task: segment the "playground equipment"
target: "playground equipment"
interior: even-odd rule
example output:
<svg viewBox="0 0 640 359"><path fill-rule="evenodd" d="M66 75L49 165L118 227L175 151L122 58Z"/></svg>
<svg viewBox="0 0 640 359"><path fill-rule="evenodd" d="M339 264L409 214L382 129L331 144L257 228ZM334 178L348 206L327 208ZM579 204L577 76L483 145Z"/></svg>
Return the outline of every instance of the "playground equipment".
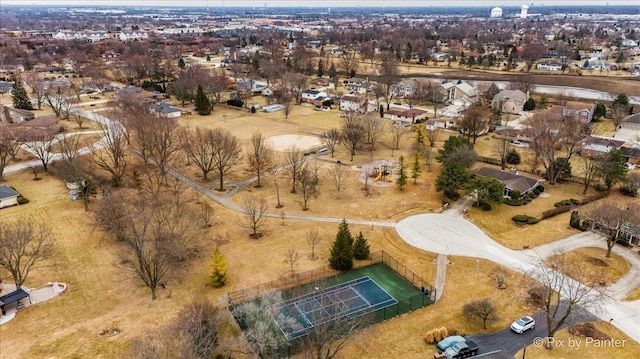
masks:
<svg viewBox="0 0 640 359"><path fill-rule="evenodd" d="M374 175L372 176L375 176L374 181L378 181L382 180L384 181L391 182L392 180L391 178L392 174L387 164L384 164L380 167L382 168L374 167Z"/></svg>

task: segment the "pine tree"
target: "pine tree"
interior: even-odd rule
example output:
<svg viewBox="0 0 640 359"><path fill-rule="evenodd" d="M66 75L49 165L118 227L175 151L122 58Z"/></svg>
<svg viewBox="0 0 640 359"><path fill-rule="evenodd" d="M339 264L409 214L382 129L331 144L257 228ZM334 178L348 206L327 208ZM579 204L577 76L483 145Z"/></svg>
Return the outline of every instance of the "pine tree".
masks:
<svg viewBox="0 0 640 359"><path fill-rule="evenodd" d="M186 66L184 59L181 57L178 62L178 67L182 69L184 69Z"/></svg>
<svg viewBox="0 0 640 359"><path fill-rule="evenodd" d="M401 192L404 188L404 187L407 183L407 175L406 170L407 170L405 162L404 156L400 156L399 161L399 168L397 174L398 174L398 178L396 180L396 184Z"/></svg>
<svg viewBox="0 0 640 359"><path fill-rule="evenodd" d="M329 77L333 79L334 78L337 76L337 71L334 63L332 62L331 61L331 65L328 72Z"/></svg>
<svg viewBox="0 0 640 359"><path fill-rule="evenodd" d="M370 247L362 232L359 232L358 236L357 236L353 245L353 258L360 260L368 259L370 255Z"/></svg>
<svg viewBox="0 0 640 359"><path fill-rule="evenodd" d="M13 103L14 107L18 109L30 110L34 109L26 91L22 85L21 81L18 78L15 82L11 91L11 94L13 98Z"/></svg>
<svg viewBox="0 0 640 359"><path fill-rule="evenodd" d="M421 168L420 158L420 154L416 152L414 155L414 161L412 167L412 173L411 177L413 178L413 183L415 184L417 183L417 179L421 176L422 169Z"/></svg>
<svg viewBox="0 0 640 359"><path fill-rule="evenodd" d="M318 62L318 64L317 73L318 77L322 77L324 74L324 62L321 58Z"/></svg>
<svg viewBox="0 0 640 359"><path fill-rule="evenodd" d="M221 287L225 285L227 280L227 266L228 262L222 253L216 248L214 251L211 261L211 270L209 276L209 282L213 287L217 288Z"/></svg>
<svg viewBox="0 0 640 359"><path fill-rule="evenodd" d="M195 99L195 110L198 114L203 115L207 115L211 114L211 105L208 98L205 93L201 85L198 85L197 92Z"/></svg>
<svg viewBox="0 0 640 359"><path fill-rule="evenodd" d="M353 238L349 230L347 222L343 219L342 223L340 224L339 229L331 249L329 261L332 268L336 270L348 270L352 268L353 264Z"/></svg>

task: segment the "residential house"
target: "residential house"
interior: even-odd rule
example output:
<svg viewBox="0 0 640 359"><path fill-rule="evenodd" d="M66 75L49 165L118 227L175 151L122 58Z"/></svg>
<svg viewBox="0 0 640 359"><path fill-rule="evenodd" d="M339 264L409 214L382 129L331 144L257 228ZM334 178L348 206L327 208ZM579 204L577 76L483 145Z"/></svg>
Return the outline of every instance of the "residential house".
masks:
<svg viewBox="0 0 640 359"><path fill-rule="evenodd" d="M267 88L267 84L253 80L241 79L242 78L236 80L236 86L241 90L249 90L254 93L261 93L262 91L263 90Z"/></svg>
<svg viewBox="0 0 640 359"><path fill-rule="evenodd" d="M503 170L487 167L482 167L477 171L475 175L483 176L497 179L499 181L505 185L503 196L506 197L511 197L511 195L514 191L518 191L521 197L531 192L539 185L542 180L526 176L521 175L516 172L508 171L501 171Z"/></svg>
<svg viewBox="0 0 640 359"><path fill-rule="evenodd" d="M622 120L621 127L623 129L627 129L631 130L640 131L640 113L638 113L629 116Z"/></svg>
<svg viewBox="0 0 640 359"><path fill-rule="evenodd" d="M368 106L368 100L364 98L348 95L343 95L340 99L340 110L347 112L354 112L359 114L363 114L367 112Z"/></svg>
<svg viewBox="0 0 640 359"><path fill-rule="evenodd" d="M151 111L157 114L162 117L169 118L176 118L181 116L182 112L178 109L166 103L162 102L158 102L150 106Z"/></svg>
<svg viewBox="0 0 640 359"><path fill-rule="evenodd" d="M445 129L452 129L457 127L457 120L454 118L449 118L439 117L441 118L429 119L425 122L425 128L428 130L435 130L440 128Z"/></svg>
<svg viewBox="0 0 640 359"><path fill-rule="evenodd" d="M447 100L451 101L464 98L471 99L476 97L476 91L474 87L465 82L459 81L457 83L447 82L440 85L446 91L447 97L446 95Z"/></svg>
<svg viewBox="0 0 640 359"><path fill-rule="evenodd" d="M499 109L503 113L518 114L522 112L523 108L528 96L520 90L502 90L492 98L492 109Z"/></svg>
<svg viewBox="0 0 640 359"><path fill-rule="evenodd" d="M581 155L584 156L594 157L603 155L607 153L613 149L620 149L626 142L612 138L591 135L582 140L581 145L582 149L581 151Z"/></svg>
<svg viewBox="0 0 640 359"><path fill-rule="evenodd" d="M590 123L592 120L596 105L592 103L577 102L575 101L570 101L565 104L563 111L563 117L574 117L584 123Z"/></svg>
<svg viewBox="0 0 640 359"><path fill-rule="evenodd" d="M35 115L32 111L8 107L0 104L0 123L19 123L29 121L35 119Z"/></svg>
<svg viewBox="0 0 640 359"><path fill-rule="evenodd" d="M392 97L401 98L411 97L416 91L420 87L420 83L415 79L405 79L393 85L392 85L390 90Z"/></svg>
<svg viewBox="0 0 640 359"><path fill-rule="evenodd" d="M559 63L555 61L549 60L538 63L535 68L539 70L554 71L561 71L562 69L562 64Z"/></svg>
<svg viewBox="0 0 640 359"><path fill-rule="evenodd" d="M351 77L347 82L345 86L352 94L362 94L368 92L370 89L370 85L368 81L368 80L362 78L356 77Z"/></svg>
<svg viewBox="0 0 640 359"><path fill-rule="evenodd" d="M2 185L0 188L0 208L3 208L11 206L18 205L18 198L20 194L12 188L6 185Z"/></svg>
<svg viewBox="0 0 640 359"><path fill-rule="evenodd" d="M311 104L315 106L321 106L324 100L327 98L328 94L325 92L313 89L306 89L308 90L303 90L302 95L301 102L303 103L307 103Z"/></svg>
<svg viewBox="0 0 640 359"><path fill-rule="evenodd" d="M400 122L406 124L415 124L417 120L418 122L426 119L426 115L428 111L415 108L405 110L397 109L393 109L389 110L384 113L384 118L387 118L395 122Z"/></svg>
<svg viewBox="0 0 640 359"><path fill-rule="evenodd" d="M639 213L640 209L638 205L634 203L629 203L626 208L620 208L615 205L605 203L603 204L608 212L616 214L608 217L611 218L616 219L611 221L611 223L605 223L595 220L592 218L587 217L591 222L592 228L604 232L615 231L619 231L618 239L627 242L628 244L638 246L640 241L640 223L636 222L638 221L637 216L625 216L619 212L626 211L631 211L635 213ZM623 220L621 224L616 218L624 218L627 217L627 220Z"/></svg>
<svg viewBox="0 0 640 359"><path fill-rule="evenodd" d="M633 169L637 169L635 168L639 165L640 159L640 148L632 147L626 147L624 146L620 148L621 155L622 154L626 159L628 168Z"/></svg>

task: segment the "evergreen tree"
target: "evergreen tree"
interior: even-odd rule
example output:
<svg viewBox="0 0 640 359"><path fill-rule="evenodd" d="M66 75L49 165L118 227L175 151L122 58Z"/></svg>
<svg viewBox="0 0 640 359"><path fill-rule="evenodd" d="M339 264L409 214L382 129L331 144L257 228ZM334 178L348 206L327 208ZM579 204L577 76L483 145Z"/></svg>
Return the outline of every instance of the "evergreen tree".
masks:
<svg viewBox="0 0 640 359"><path fill-rule="evenodd" d="M352 268L353 264L353 238L349 230L348 225L344 218L341 224L340 223L339 229L331 249L329 261L332 269L339 270L348 270Z"/></svg>
<svg viewBox="0 0 640 359"><path fill-rule="evenodd" d="M334 63L332 61L330 66L328 74L330 78L335 79L337 75L337 71Z"/></svg>
<svg viewBox="0 0 640 359"><path fill-rule="evenodd" d="M380 118L384 118L384 107L385 106L381 105L379 107Z"/></svg>
<svg viewBox="0 0 640 359"><path fill-rule="evenodd" d="M465 167L458 163L453 162L445 164L436 180L436 191L445 193L443 194L451 199L455 199L459 198L458 190L462 189L468 180L469 176Z"/></svg>
<svg viewBox="0 0 640 359"><path fill-rule="evenodd" d="M321 59L318 60L318 64L317 73L318 77L322 77L324 74L324 61Z"/></svg>
<svg viewBox="0 0 640 359"><path fill-rule="evenodd" d="M417 183L417 179L421 176L422 169L421 168L420 158L420 154L416 152L414 155L414 161L412 167L412 173L411 178L413 178L413 183L415 184Z"/></svg>
<svg viewBox="0 0 640 359"><path fill-rule="evenodd" d="M398 174L398 178L396 180L396 184L401 192L403 189L407 182L407 175L406 170L407 170L405 162L404 156L400 156L398 166L399 164L399 168L397 174Z"/></svg>
<svg viewBox="0 0 640 359"><path fill-rule="evenodd" d="M211 112L211 106L210 102L203 89L201 85L198 85L197 92L195 99L195 111L200 115L209 115Z"/></svg>
<svg viewBox="0 0 640 359"><path fill-rule="evenodd" d="M228 262L219 249L215 248L211 261L211 268L209 276L209 282L213 287L217 288L221 287L225 285L227 280L227 266Z"/></svg>
<svg viewBox="0 0 640 359"><path fill-rule="evenodd" d="M364 236L362 232L359 232L358 236L357 236L353 245L353 258L360 260L368 259L370 255L370 246Z"/></svg>
<svg viewBox="0 0 640 359"><path fill-rule="evenodd" d="M206 57L206 61L209 62L211 61L211 59L210 55L207 55Z"/></svg>
<svg viewBox="0 0 640 359"><path fill-rule="evenodd" d="M32 110L33 108L32 104L26 91L22 85L21 81L18 78L15 82L11 91L11 94L13 98L13 104L15 108L20 109L28 110Z"/></svg>
<svg viewBox="0 0 640 359"><path fill-rule="evenodd" d="M182 69L184 69L186 66L184 59L181 57L178 62L178 67Z"/></svg>

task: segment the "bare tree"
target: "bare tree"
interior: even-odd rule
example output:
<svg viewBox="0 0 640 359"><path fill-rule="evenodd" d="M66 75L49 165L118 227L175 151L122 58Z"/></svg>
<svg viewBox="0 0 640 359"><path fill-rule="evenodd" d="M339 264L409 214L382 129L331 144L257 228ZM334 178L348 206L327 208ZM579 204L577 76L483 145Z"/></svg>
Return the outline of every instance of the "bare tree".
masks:
<svg viewBox="0 0 640 359"><path fill-rule="evenodd" d="M337 163L329 168L327 172L327 177L331 180L336 190L338 198L341 192L344 188L348 175L347 170L343 167L341 163Z"/></svg>
<svg viewBox="0 0 640 359"><path fill-rule="evenodd" d="M4 221L0 223L0 266L4 268L11 274L18 290L23 285L32 269L38 268L37 265L49 259L53 249L54 241L50 229L44 222L30 218L21 218L13 222Z"/></svg>
<svg viewBox="0 0 640 359"><path fill-rule="evenodd" d="M69 88L61 85L54 86L49 86L45 94L45 98L46 102L52 109L57 117L60 118L64 117L63 114L63 108L69 104L69 97L70 95Z"/></svg>
<svg viewBox="0 0 640 359"><path fill-rule="evenodd" d="M378 69L377 84L374 90L374 92L378 98L383 98L387 105L386 108L388 112L390 107L390 103L395 96L393 88L399 81L399 71L397 63L394 59L389 58L383 60L380 64L380 68Z"/></svg>
<svg viewBox="0 0 640 359"><path fill-rule="evenodd" d="M340 143L341 137L340 131L335 128L333 128L323 133L321 137L322 141L327 148L328 148L331 153L332 158L334 157L336 146Z"/></svg>
<svg viewBox="0 0 640 359"><path fill-rule="evenodd" d="M506 166L506 161L509 150L509 140L505 137L500 137L494 144L493 150L493 154L497 156L500 159L501 169L504 170Z"/></svg>
<svg viewBox="0 0 640 359"><path fill-rule="evenodd" d="M249 195L243 199L243 206L242 206L246 221L244 227L251 229L252 233L250 235L251 238L256 239L260 238L264 234L259 233L259 229L265 224L267 217L266 218L267 208L266 202L264 199L260 199L253 195Z"/></svg>
<svg viewBox="0 0 640 359"><path fill-rule="evenodd" d="M189 160L190 160L201 170L204 181L208 180L208 174L216 168L216 164L214 158L214 135L213 130L196 127L194 131L191 131L186 134L186 138L183 144L183 148Z"/></svg>
<svg viewBox="0 0 640 359"><path fill-rule="evenodd" d="M463 307L463 313L467 320L469 321L477 319L481 321L484 329L487 329L487 322L498 321L497 310L489 298L484 298L486 299L476 300L466 304Z"/></svg>
<svg viewBox="0 0 640 359"><path fill-rule="evenodd" d="M614 130L618 130L624 118L628 116L630 114L629 113L626 106L620 103L614 103L611 108L610 111L611 117L611 121L614 126Z"/></svg>
<svg viewBox="0 0 640 359"><path fill-rule="evenodd" d="M375 149L375 144L378 138L384 130L384 124L383 120L376 116L371 115L367 114L364 117L362 122L366 136L366 141L370 146L371 150Z"/></svg>
<svg viewBox="0 0 640 359"><path fill-rule="evenodd" d="M264 173L270 171L273 164L272 160L273 158L273 150L269 144L264 140L260 132L255 132L252 136L249 149L247 151L248 166L247 170L251 173L256 175L257 179L256 187L258 188L262 187L261 178Z"/></svg>
<svg viewBox="0 0 640 359"><path fill-rule="evenodd" d="M584 185L582 195L586 195L589 187L591 184L597 173L598 166L596 161L593 161L590 157L582 156L580 161L582 174L584 179Z"/></svg>
<svg viewBox="0 0 640 359"><path fill-rule="evenodd" d="M282 293L273 291L262 292L258 300L246 301L238 305L233 308L233 315L246 325L246 329L241 332L258 358L278 358L288 342L283 334L283 330L292 331L299 330L300 326L296 321L281 310L279 310L277 304L283 302ZM278 321L279 325L285 328L279 328L274 319Z"/></svg>
<svg viewBox="0 0 640 359"><path fill-rule="evenodd" d="M570 315L580 307L585 310L594 309L601 303L604 292L592 285L598 281L594 274L585 270L581 263L574 261L567 260L564 255L558 255L553 258L552 268L548 268L542 260L536 265L532 266L532 270L528 273L528 277L525 286L530 288L529 293L533 302L543 310L545 317L547 332L546 338L552 338L559 329L563 326ZM550 350L553 340L547 339L546 348Z"/></svg>
<svg viewBox="0 0 640 359"><path fill-rule="evenodd" d="M321 238L318 232L317 228L314 227L309 229L307 233L307 242L311 248L311 259L313 260L317 259L316 255L315 254L315 250L321 241Z"/></svg>
<svg viewBox="0 0 640 359"><path fill-rule="evenodd" d="M34 141L22 142L22 145L32 154L38 158L41 162L46 173L48 170L48 166L51 161L54 157L54 153L51 150L52 146L55 142L56 138L51 131L44 131L38 139Z"/></svg>
<svg viewBox="0 0 640 359"><path fill-rule="evenodd" d="M204 226L204 228L208 228L212 226L214 211L212 207L207 203L203 202L201 205L201 215L203 220Z"/></svg>
<svg viewBox="0 0 640 359"><path fill-rule="evenodd" d="M100 129L102 138L99 142L95 144L92 153L94 163L102 169L110 173L112 177L111 181L113 186L118 187L128 166L130 159L126 145L125 130L123 126L118 123L113 123L110 125L100 125Z"/></svg>
<svg viewBox="0 0 640 359"><path fill-rule="evenodd" d="M184 129L173 119L158 117L153 122L147 125L152 127L145 138L149 149L149 157L160 170L161 180L163 182L169 166L178 155L183 147L181 141L184 137L183 133Z"/></svg>
<svg viewBox="0 0 640 359"><path fill-rule="evenodd" d="M208 359L213 357L219 345L218 335L225 323L222 318L218 308L214 306L211 302L205 299L197 299L189 303L179 312L177 317L172 326L179 339L179 349L182 354L180 357L184 358L203 359Z"/></svg>
<svg viewBox="0 0 640 359"><path fill-rule="evenodd" d="M522 57L526 64L526 70L528 74L535 61L546 55L547 49L544 44L536 43L530 43L524 47L522 53Z"/></svg>
<svg viewBox="0 0 640 359"><path fill-rule="evenodd" d="M611 258L611 252L616 243L624 233L624 230L629 228L629 226L640 222L640 208L631 201L623 201L619 199L617 200L609 200L597 203L587 210L587 216L593 223L593 228L601 228L606 237L607 243L607 258Z"/></svg>
<svg viewBox="0 0 640 359"><path fill-rule="evenodd" d="M443 89L440 85L430 82L426 90L425 95L425 100L432 105L434 112L434 117L437 117L437 112L438 108L446 102L447 96Z"/></svg>
<svg viewBox="0 0 640 359"><path fill-rule="evenodd" d="M47 89L47 85L44 81L40 79L38 72L32 71L28 73L27 82L31 90L31 94L33 95L36 100L38 110L41 110L46 97Z"/></svg>
<svg viewBox="0 0 640 359"><path fill-rule="evenodd" d="M300 253L296 250L293 248L289 248L285 253L285 263L289 264L290 274L293 275L294 273L294 268L295 266L298 262L300 258Z"/></svg>
<svg viewBox="0 0 640 359"><path fill-rule="evenodd" d="M292 182L292 188L291 193L296 193L296 184L300 173L305 166L306 163L304 153L301 151L294 145L287 150L285 154L286 165L288 166L291 180Z"/></svg>
<svg viewBox="0 0 640 359"><path fill-rule="evenodd" d="M351 158L352 162L355 155L356 155L356 151L361 142L363 141L366 135L366 131L361 119L355 117L351 118L347 117L347 119L343 122L342 137L343 137L342 142L346 145L350 152Z"/></svg>
<svg viewBox="0 0 640 359"><path fill-rule="evenodd" d="M80 149L81 143L80 141L81 139L80 135L76 134L71 134L67 136L64 136L58 141L58 145L62 159L71 163L72 163L77 156Z"/></svg>
<svg viewBox="0 0 640 359"><path fill-rule="evenodd" d="M288 117L291 112L293 104L292 103L293 96L291 93L284 89L280 90L278 90L274 92L274 97L277 102L283 106L283 110L285 115L285 118L288 119Z"/></svg>
<svg viewBox="0 0 640 359"><path fill-rule="evenodd" d="M560 174L560 172L556 166L557 156L556 148L561 146L564 135L562 119L548 114L536 114L527 121L528 126L525 130L525 134L530 140L530 148L532 149L534 161L536 164L540 159L544 167L550 184L555 184Z"/></svg>
<svg viewBox="0 0 640 359"><path fill-rule="evenodd" d="M473 144L475 144L478 137L488 131L489 123L490 121L488 109L478 105L471 105L465 112L461 122L460 123L460 127L468 139L472 140Z"/></svg>
<svg viewBox="0 0 640 359"><path fill-rule="evenodd" d="M229 173L238 163L241 157L241 150L237 138L228 131L220 128L213 129L213 139L212 146L213 152L213 157L219 181L219 191L224 191L224 176Z"/></svg>
<svg viewBox="0 0 640 359"><path fill-rule="evenodd" d="M122 266L133 274L140 283L151 290L152 299L157 299L157 287L169 279L177 265L185 260L192 251L194 239L201 235L201 230L199 226L193 226L192 218L197 216L184 202L175 200L176 196L166 192L160 191L120 189L111 193L100 201L94 213L101 225L125 244L119 254Z"/></svg>
<svg viewBox="0 0 640 359"><path fill-rule="evenodd" d="M317 186L318 182L311 169L307 166L303 166L298 173L297 177L299 185L303 200L303 210L306 211L308 210L308 200L312 197L317 196L318 191Z"/></svg>
<svg viewBox="0 0 640 359"><path fill-rule="evenodd" d="M276 190L277 199L277 203L276 208L282 208L284 205L281 203L280 198L280 176L284 169L284 168L281 164L281 160L276 159L276 158L274 155L272 160L273 164L272 170L273 176L273 183Z"/></svg>
<svg viewBox="0 0 640 359"><path fill-rule="evenodd" d="M406 127L400 124L393 124L393 123L389 125L391 137L392 139L392 150L398 150L402 137L408 133L406 132L408 132Z"/></svg>
<svg viewBox="0 0 640 359"><path fill-rule="evenodd" d="M13 131L4 131L0 131L0 155L4 154L13 161L17 161L17 157L22 143L19 136Z"/></svg>
<svg viewBox="0 0 640 359"><path fill-rule="evenodd" d="M282 75L282 84L284 88L292 95L296 102L296 104L300 104L302 99L302 92L306 89L307 85L307 76L302 74L290 72L287 72Z"/></svg>
<svg viewBox="0 0 640 359"><path fill-rule="evenodd" d="M434 128L436 129L426 129L425 132L425 137L428 142L430 147L434 147L439 137L440 133L441 132L439 128Z"/></svg>

